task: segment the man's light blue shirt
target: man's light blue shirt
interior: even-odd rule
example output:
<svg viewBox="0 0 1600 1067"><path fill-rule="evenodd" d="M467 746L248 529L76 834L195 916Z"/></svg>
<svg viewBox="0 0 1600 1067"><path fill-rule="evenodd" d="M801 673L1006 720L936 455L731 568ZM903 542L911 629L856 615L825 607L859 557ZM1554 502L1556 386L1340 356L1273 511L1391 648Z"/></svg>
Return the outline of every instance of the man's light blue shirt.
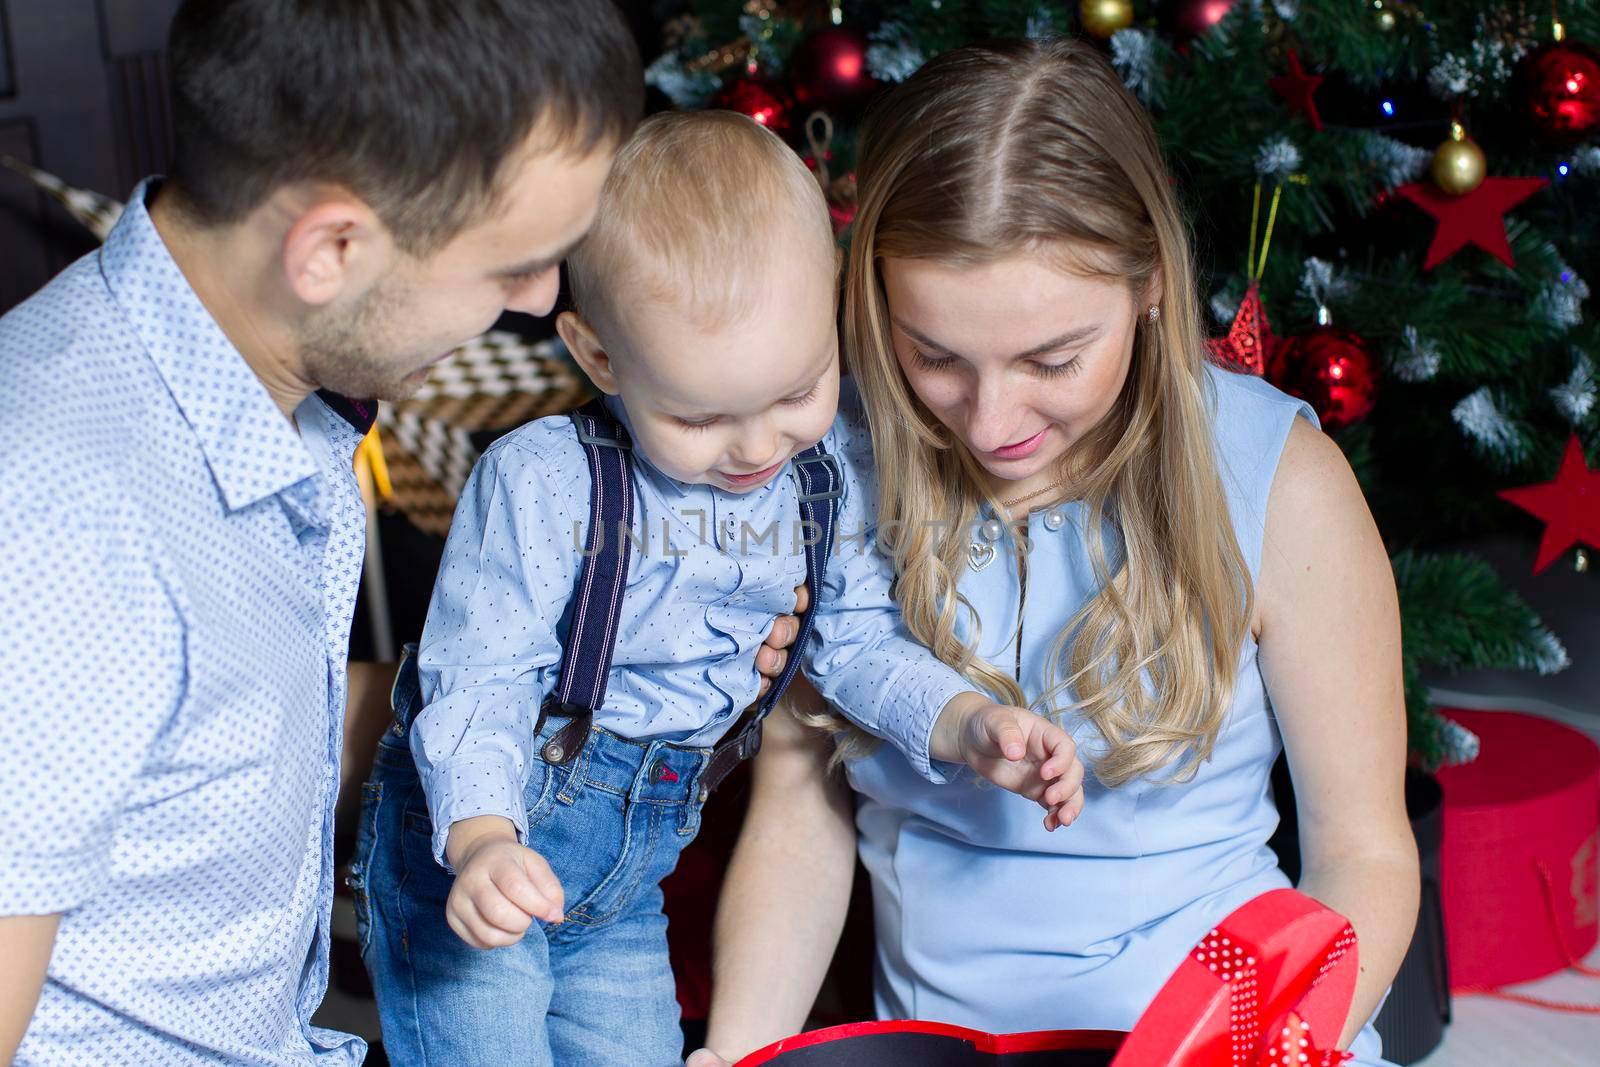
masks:
<svg viewBox="0 0 1600 1067"><path fill-rule="evenodd" d="M479 815L500 814L526 833L522 794L541 704L555 686L570 622L569 605L586 543L591 485L588 463L569 418L538 419L495 442L481 457L460 498L431 603L419 661L425 708L411 727L411 744L429 801L436 857L440 857L451 823ZM666 477L638 450L633 451L634 545L605 705L594 723L625 738L713 746L757 697L756 654L775 617L793 611L795 588L807 580L796 482L787 469L761 489L741 494ZM870 438L855 390L846 382L839 416L822 443L841 463L844 491L811 646L802 651L805 673L832 704L863 728L892 742L926 778L942 783L941 765L929 763L930 731L952 696L975 688L909 635L891 598L892 563L874 549L876 494ZM612 399L610 408L626 426L626 412Z"/></svg>
<svg viewBox="0 0 1600 1067"><path fill-rule="evenodd" d="M359 1063L361 1041L309 1025L326 987L332 890L332 822L346 685L347 641L364 544L364 513L350 468L363 411L311 397L296 412L297 433L188 285L147 214L142 185L103 248L79 261L0 323L0 699L0 915L61 914L60 927L38 1007L17 1057L17 1064Z"/></svg>

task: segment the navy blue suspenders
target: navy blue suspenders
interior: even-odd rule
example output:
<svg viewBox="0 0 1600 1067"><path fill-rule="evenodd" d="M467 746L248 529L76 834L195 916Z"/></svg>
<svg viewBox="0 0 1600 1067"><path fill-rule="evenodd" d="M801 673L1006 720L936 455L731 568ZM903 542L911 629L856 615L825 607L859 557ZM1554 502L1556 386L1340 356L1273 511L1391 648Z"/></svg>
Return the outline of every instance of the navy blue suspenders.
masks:
<svg viewBox="0 0 1600 1067"><path fill-rule="evenodd" d="M545 700L540 717L541 726L546 715L566 717L573 720L549 740L540 752L547 762L558 765L571 761L587 734L593 715L604 703L631 553L633 505L631 443L625 430L596 399L571 414L590 469L591 483L590 513L583 561L571 605L571 624L556 690Z"/></svg>
<svg viewBox="0 0 1600 1067"><path fill-rule="evenodd" d="M603 706L620 619L632 545L633 497L629 435L598 399L572 414L592 478L591 506L584 558L571 606L571 625L563 655L558 686L546 701L540 714L570 718L570 722L548 741L540 753L548 763L561 764L573 759L589 730L594 714ZM812 596L784 670L743 725L716 747L700 784L702 801L738 763L758 752L762 722L795 676L814 627L814 619L833 542L843 480L838 461L818 444L794 457L806 560L806 573Z"/></svg>

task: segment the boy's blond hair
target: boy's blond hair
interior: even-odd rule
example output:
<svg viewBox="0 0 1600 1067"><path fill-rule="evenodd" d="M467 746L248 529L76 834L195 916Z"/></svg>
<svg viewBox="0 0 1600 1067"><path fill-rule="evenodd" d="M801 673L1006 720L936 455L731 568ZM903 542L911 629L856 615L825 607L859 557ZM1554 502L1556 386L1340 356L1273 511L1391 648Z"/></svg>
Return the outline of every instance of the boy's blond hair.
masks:
<svg viewBox="0 0 1600 1067"><path fill-rule="evenodd" d="M606 345L615 347L625 335L626 308L642 303L680 307L711 330L750 314L769 281L767 267L783 259L810 255L836 275L838 259L827 207L816 179L792 150L772 132L743 115L727 111L664 112L646 119L621 151L605 184L595 226L569 259L569 275L577 310Z"/></svg>

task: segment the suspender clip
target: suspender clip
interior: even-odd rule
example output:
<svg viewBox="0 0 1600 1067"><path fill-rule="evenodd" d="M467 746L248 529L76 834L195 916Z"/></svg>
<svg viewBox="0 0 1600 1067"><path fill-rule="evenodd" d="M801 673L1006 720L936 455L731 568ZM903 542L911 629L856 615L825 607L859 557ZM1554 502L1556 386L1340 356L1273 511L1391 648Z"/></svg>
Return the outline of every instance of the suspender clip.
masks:
<svg viewBox="0 0 1600 1067"><path fill-rule="evenodd" d="M577 704L562 701L553 693L544 700L541 711L543 716L567 719L571 719L594 713L593 709Z"/></svg>
<svg viewBox="0 0 1600 1067"><path fill-rule="evenodd" d="M621 450L631 450L631 444L625 436L614 438L601 436L589 433L584 427L585 419L576 420L577 435L580 443L593 446L615 448ZM619 433L625 433L619 426L618 428Z"/></svg>
<svg viewBox="0 0 1600 1067"><path fill-rule="evenodd" d="M808 471L800 472L800 482L802 491L797 500L802 503L836 499L842 496L844 481L841 468L835 456L829 453L802 454L795 457L793 461L798 466L807 467L820 464L830 472L829 484L833 487L819 492L805 492L806 477L813 472Z"/></svg>

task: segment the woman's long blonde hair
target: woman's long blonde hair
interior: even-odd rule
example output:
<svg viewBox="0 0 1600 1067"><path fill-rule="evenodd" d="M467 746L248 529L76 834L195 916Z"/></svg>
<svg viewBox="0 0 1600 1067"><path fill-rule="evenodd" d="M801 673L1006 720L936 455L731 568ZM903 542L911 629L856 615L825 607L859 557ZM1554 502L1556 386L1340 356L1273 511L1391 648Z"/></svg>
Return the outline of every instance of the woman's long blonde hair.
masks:
<svg viewBox="0 0 1600 1067"><path fill-rule="evenodd" d="M1234 534L1217 467L1204 383L1204 336L1187 233L1148 115L1096 51L1070 39L995 42L942 54L889 94L866 121L858 170L860 201L851 244L845 342L868 412L880 482L880 529L897 568L895 595L911 633L998 701L1086 718L1105 740L1090 756L1095 775L1109 787L1158 772L1185 779L1210 755L1232 698L1238 656L1252 611L1253 583ZM1046 692L1029 701L1011 674L976 657L977 640L957 637L957 619L972 610L956 590L968 558L968 534L988 498L977 462L913 394L897 363L879 267L886 256L976 265L1032 249L1072 251L1075 267L1126 282L1138 308L1159 283L1159 320L1139 319L1127 382L1109 413L1068 451L1061 471L1085 505L1084 537L1100 589L1065 625L1052 647Z"/></svg>

